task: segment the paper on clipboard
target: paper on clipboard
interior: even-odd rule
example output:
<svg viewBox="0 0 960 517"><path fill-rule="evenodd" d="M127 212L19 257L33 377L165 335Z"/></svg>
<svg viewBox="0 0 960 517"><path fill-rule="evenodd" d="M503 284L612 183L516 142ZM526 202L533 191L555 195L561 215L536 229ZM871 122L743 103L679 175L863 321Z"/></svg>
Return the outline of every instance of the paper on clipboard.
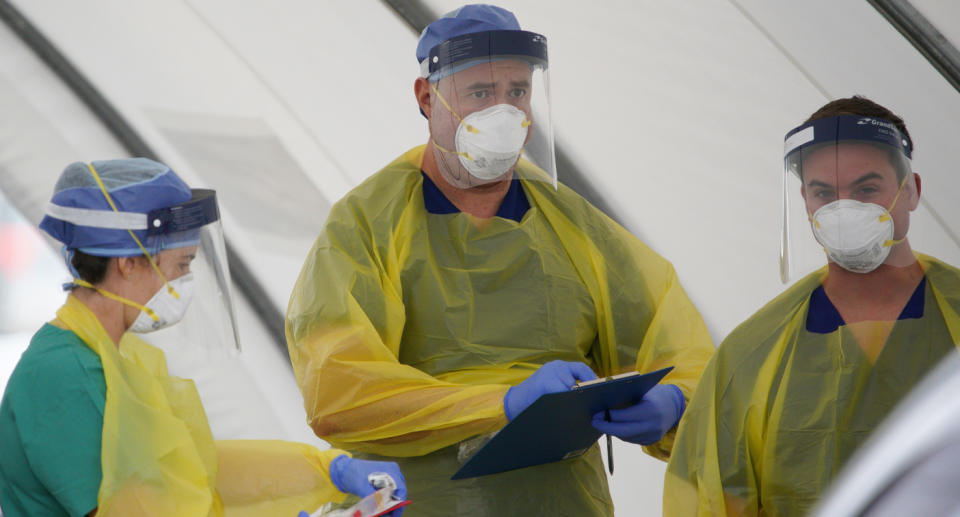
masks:
<svg viewBox="0 0 960 517"><path fill-rule="evenodd" d="M568 391L543 395L499 431L471 457L463 465L450 479L456 480L497 473L561 460L578 456L585 452L603 435L592 426L591 422L593 414L608 409L615 409L635 404L673 368L669 367L644 374L633 372L582 383Z"/></svg>

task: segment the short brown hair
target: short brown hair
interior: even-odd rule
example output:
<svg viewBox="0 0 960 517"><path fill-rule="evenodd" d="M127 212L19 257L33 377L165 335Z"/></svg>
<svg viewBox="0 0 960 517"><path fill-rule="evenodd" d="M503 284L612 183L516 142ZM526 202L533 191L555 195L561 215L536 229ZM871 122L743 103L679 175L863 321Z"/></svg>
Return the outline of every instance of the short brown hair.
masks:
<svg viewBox="0 0 960 517"><path fill-rule="evenodd" d="M913 148L913 143L903 119L885 107L863 96L856 95L847 98L836 99L826 104L813 113L804 123L808 123L820 119L841 115L857 115L884 119L893 123L906 139L911 149Z"/></svg>

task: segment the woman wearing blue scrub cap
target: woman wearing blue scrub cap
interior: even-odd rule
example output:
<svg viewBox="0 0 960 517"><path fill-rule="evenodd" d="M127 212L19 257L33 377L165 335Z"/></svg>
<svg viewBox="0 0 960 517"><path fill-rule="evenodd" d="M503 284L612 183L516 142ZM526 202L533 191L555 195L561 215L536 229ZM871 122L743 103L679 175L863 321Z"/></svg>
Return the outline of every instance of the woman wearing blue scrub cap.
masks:
<svg viewBox="0 0 960 517"><path fill-rule="evenodd" d="M300 443L248 440L214 441L193 382L168 375L164 353L134 335L158 330L191 318L191 309L206 306L203 323L229 329L191 340L197 347L236 351L237 343L229 280L215 192L190 188L167 166L144 158L69 164L61 176L39 227L61 243L73 277L65 304L35 335L11 375L0 405L0 506L7 517L46 515L155 516L296 515L298 511L345 499L345 492L365 496L375 491L367 476L384 472L394 479L398 498L406 494L403 478L396 464L355 460L338 450L321 451Z"/></svg>

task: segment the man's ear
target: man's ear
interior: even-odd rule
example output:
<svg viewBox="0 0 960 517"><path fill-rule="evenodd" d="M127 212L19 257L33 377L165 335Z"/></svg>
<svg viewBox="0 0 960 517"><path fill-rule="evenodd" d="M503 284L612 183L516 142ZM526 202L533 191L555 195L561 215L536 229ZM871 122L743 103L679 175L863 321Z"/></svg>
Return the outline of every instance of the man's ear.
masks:
<svg viewBox="0 0 960 517"><path fill-rule="evenodd" d="M420 110L429 121L431 115L431 91L429 83L426 78L419 77L415 80L414 87L414 91Z"/></svg>
<svg viewBox="0 0 960 517"><path fill-rule="evenodd" d="M915 210L919 204L920 197L921 193L921 179L918 173L912 173L914 183L915 187L915 194L912 198L909 207L911 211Z"/></svg>

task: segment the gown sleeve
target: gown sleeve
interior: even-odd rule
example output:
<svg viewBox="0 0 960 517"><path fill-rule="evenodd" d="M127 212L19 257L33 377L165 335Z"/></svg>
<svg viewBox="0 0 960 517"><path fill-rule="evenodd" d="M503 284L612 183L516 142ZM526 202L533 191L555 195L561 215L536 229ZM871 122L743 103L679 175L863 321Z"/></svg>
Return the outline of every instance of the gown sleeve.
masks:
<svg viewBox="0 0 960 517"><path fill-rule="evenodd" d="M502 401L509 387L504 384L461 384L442 381L398 360L405 315L397 264L375 242L369 220L359 213L360 207L340 201L331 212L324 229L309 254L291 295L286 318L286 337L295 375L304 398L307 419L316 434L338 448L395 456L420 456L479 434L493 431L507 424Z"/></svg>

